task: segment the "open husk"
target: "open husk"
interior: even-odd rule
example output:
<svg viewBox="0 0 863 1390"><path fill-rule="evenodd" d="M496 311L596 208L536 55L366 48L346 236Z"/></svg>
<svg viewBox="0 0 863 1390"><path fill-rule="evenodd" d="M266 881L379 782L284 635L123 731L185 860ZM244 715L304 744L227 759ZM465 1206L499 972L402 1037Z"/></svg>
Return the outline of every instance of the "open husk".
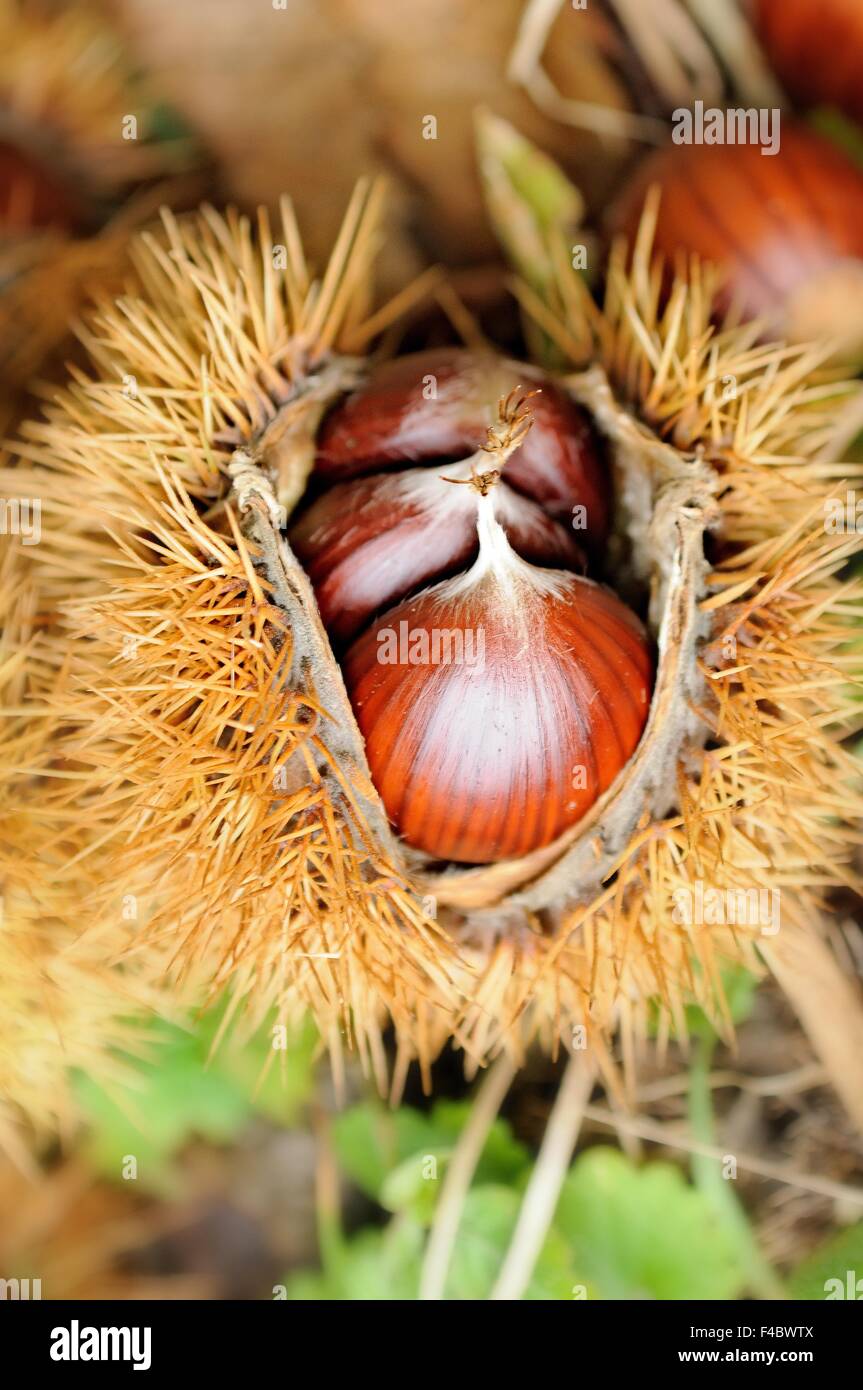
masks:
<svg viewBox="0 0 863 1390"><path fill-rule="evenodd" d="M325 274L313 280L287 203L277 241L268 224L206 211L139 238L133 252L137 289L90 314L83 338L92 365L74 374L41 421L29 423L3 487L43 499L43 543L19 554L22 584L43 617L34 643L18 660L63 677L38 689L42 766L20 791L48 825L60 814L83 840L61 879L88 942L111 936L123 898L137 904L133 945L114 939L114 966L179 999L202 999L229 986L252 1022L312 1010L338 1066L343 1047L355 1047L379 1084L398 1087L412 1058L426 1068L448 1039L464 1049L471 1069L505 1047L518 1057L533 1038L552 1049L585 1031L610 1076L606 1039L618 1027L627 1064L657 1000L663 1023L684 1028L683 1004L697 998L722 1022L721 963L733 959L759 968L759 926L682 920L673 905L702 884L780 891L783 920L794 925L816 918L830 886L853 884L854 817L862 810L858 766L841 739L860 724L849 645L861 585L841 575L860 538L824 529L825 499L847 488L852 468L827 461L844 389L814 377L818 352L760 345L755 328L712 329L709 281L696 265L660 308L661 268L651 263L649 212L631 261L615 252L601 310L562 259L552 308L524 297L571 366L564 383L592 412L613 456L617 488L616 573L626 592L641 592L660 657L650 720L636 755L591 815L553 846L528 859L464 872L420 863L391 834L309 583L284 538L283 523L305 487L320 413L363 373L363 353L398 310L372 311L369 267L380 242L378 191L359 189ZM381 1036L392 1022L399 1042L395 1076L387 1077Z"/></svg>

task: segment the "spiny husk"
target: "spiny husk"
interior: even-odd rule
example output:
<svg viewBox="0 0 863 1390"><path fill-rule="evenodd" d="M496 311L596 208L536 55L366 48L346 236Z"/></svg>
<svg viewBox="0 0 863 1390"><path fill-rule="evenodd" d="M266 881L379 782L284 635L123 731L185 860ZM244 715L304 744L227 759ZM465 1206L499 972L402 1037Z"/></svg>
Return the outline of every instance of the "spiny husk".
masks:
<svg viewBox="0 0 863 1390"><path fill-rule="evenodd" d="M153 105L98 0L74 0L72 4L53 5L37 0L0 0L0 124L4 133L46 159L59 173L85 177L87 187L109 197L124 184L163 169L164 154L157 154L141 140L123 139L123 117L134 114L140 123Z"/></svg>
<svg viewBox="0 0 863 1390"><path fill-rule="evenodd" d="M330 683L315 669L308 642L325 640L306 584L312 631L292 625L256 568L256 540L244 537L228 498L230 452L213 441L252 439L279 415L279 403L297 393L304 425L290 458L301 473L311 465L310 441L329 392L354 379L356 361L333 354L334 339L363 340L369 262L377 248L380 191L364 188L354 201L324 280L311 281L287 204L281 235L289 272L277 273L266 217L255 247L247 220L207 213L182 225L166 216L164 238L141 237L135 259L148 297L103 306L84 338L105 382L78 373L47 424L33 424L16 466L3 473L4 492L42 501L42 544L16 549L18 583L43 625L30 645L10 628L11 660L62 679L42 682L20 706L42 760L22 794L49 841L58 818L65 835L79 834L55 890L101 959L135 967L150 948L168 958L162 977L192 998L232 981L240 995L253 988L261 1011L276 1002L283 1018L309 1002L338 1048L337 1019L349 1019L359 1044L381 1067L381 997L408 1026L418 998L446 988L447 943L370 832L364 810L382 815L355 730L356 763L335 760L318 727L338 728L320 703L319 691L341 693L345 722L351 717L338 672ZM124 899L136 903L134 946L123 952L115 934ZM303 683L293 692L288 680L296 661L302 665ZM14 786L21 784L13 746L8 762ZM293 486L289 467L280 481L287 493Z"/></svg>
<svg viewBox="0 0 863 1390"><path fill-rule="evenodd" d="M658 997L681 1030L688 998L722 1012L719 967L729 957L756 965L757 928L686 925L671 918L675 891L695 883L785 888L782 907L792 920L814 912L830 885L853 883L851 817L862 809L857 766L840 739L860 723L846 648L861 588L839 574L859 538L824 534L823 501L851 471L823 461L840 389L811 379L818 354L757 345L754 329L711 330L709 288L697 266L660 311L660 269L651 265L649 220L629 267L615 254L604 310L590 303L576 275L562 262L555 307L531 306L577 369L569 384L594 407L619 469L618 545L633 579L652 588L651 619L668 675L666 714L642 745L652 772L639 784L627 769L603 806L602 821L557 847L558 863L487 872L484 907L444 905L452 885L437 875L431 892L390 834L308 583L280 533L286 511L302 490L319 412L362 369L356 357L387 317L368 315L368 265L378 237L373 200L361 190L322 282L311 282L288 207L284 209L285 274L275 272L270 227L208 212L138 240L134 258L141 290L91 315L84 338L93 369L76 373L43 422L30 425L6 484L43 498L45 536L28 561L53 620L43 642L65 683L43 702L54 718L53 754L78 770L73 802L88 839L92 881L78 898L89 936L130 892L142 906L135 941L169 953L172 989L217 989L230 982L255 1021L274 1004L283 1016L310 1006L336 1054L346 1038L383 1083L381 1029L392 1018L401 1044L395 1084L414 1055L427 1062L453 1037L474 1066L504 1046L519 1052L536 1036L551 1049L583 1024L606 1065L603 1035L620 1023L625 1061L632 1060L650 999ZM709 524L719 560L710 571L699 540ZM42 804L51 808L59 794L43 781Z"/></svg>
<svg viewBox="0 0 863 1390"><path fill-rule="evenodd" d="M29 546L6 533L15 530L6 512L0 538L0 604L3 634L0 650L0 872L0 1144L24 1164L33 1137L53 1136L72 1127L69 1077L76 1066L102 1077L116 1071L111 1048L135 1044L135 1023L152 1012L155 996L144 967L151 955L134 941L134 925L118 911L93 934L82 932L81 894L89 887L92 838L75 802L76 768L57 765L53 723L45 703L66 680L59 657L47 639L55 597L36 576ZM171 169L177 151L146 143L146 128L137 140L123 139L123 118L133 114L144 127L153 102L129 66L102 10L94 4L46 5L23 0L0 0L0 133L66 182L94 223L132 182ZM25 390L69 338L69 322L96 286L121 288L127 236L119 225L79 241L58 231L30 231L16 224L0 228L0 429L4 434L21 410ZM63 789L50 807L41 795L46 775ZM135 945L134 964L112 969L112 961Z"/></svg>
<svg viewBox="0 0 863 1390"><path fill-rule="evenodd" d="M130 63L101 6L85 0L57 7L31 0L0 0L0 136L38 161L73 192L87 225L88 235L79 239L58 230L33 230L15 223L0 229L0 429L5 434L19 408L21 395L69 337L69 323L97 288L121 290L127 234L119 224L91 234L136 183L174 172L188 156L177 144L150 141L148 123L156 99ZM139 124L138 139L124 138L124 122L132 115ZM134 219L134 204L125 214L126 228Z"/></svg>
<svg viewBox="0 0 863 1390"><path fill-rule="evenodd" d="M112 1055L115 1049L135 1050L140 1023L157 1007L170 1008L149 981L158 980L165 966L135 940L135 921L120 902L98 931L86 932L81 902L92 881L92 835L76 798L79 770L64 761L50 704L64 686L63 656L46 640L52 613L41 604L28 559L30 548L6 536L0 552L0 986L0 1148L26 1169L33 1143L70 1132L75 1119L69 1084L75 1067L104 1080L124 1074ZM56 797L42 795L48 778L57 784ZM115 968L112 963L125 954L127 962Z"/></svg>
<svg viewBox="0 0 863 1390"><path fill-rule="evenodd" d="M53 234L39 236L7 251L5 269L10 277L0 293L0 429L5 436L26 408L26 393L38 374L44 372L70 338L70 324L97 290L121 290L126 266L126 233L112 231L76 242Z"/></svg>

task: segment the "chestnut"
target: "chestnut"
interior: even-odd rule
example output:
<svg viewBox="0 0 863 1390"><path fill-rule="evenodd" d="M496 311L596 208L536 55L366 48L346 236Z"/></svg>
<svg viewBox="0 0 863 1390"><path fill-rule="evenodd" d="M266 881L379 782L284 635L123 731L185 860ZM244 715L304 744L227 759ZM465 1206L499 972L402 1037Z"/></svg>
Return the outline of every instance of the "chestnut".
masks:
<svg viewBox="0 0 863 1390"><path fill-rule="evenodd" d="M390 474L376 474L335 485L314 502L290 533L291 545L312 581L323 620L332 640L347 641L375 614L429 581L447 576L469 565L477 553L476 508L467 490L446 483L466 480L467 465L448 467L446 478L431 469L408 469ZM571 532L536 504L501 481L498 491L498 516L516 552L533 563L583 569L584 557Z"/></svg>
<svg viewBox="0 0 863 1390"><path fill-rule="evenodd" d="M431 463L460 458L473 449L495 417L500 398L519 387L540 389L531 404L533 427L506 471L508 486L541 504L551 516L572 527L574 507L584 507L585 537L593 545L602 543L609 526L609 489L599 445L586 414L560 387L532 366L461 348L443 348L407 355L374 367L365 383L330 413L321 430L315 467L316 478L325 482L341 481L392 464Z"/></svg>
<svg viewBox="0 0 863 1390"><path fill-rule="evenodd" d="M805 127L787 122L782 125L780 150L767 157L754 145L668 145L645 160L613 206L608 221L609 230L633 239L648 190L656 184L661 192L654 248L673 267L687 252L718 265L725 275L717 306L719 314L733 305L747 317L764 319L765 334L801 341L836 341L841 356L857 360L863 346L863 175L834 144Z"/></svg>
<svg viewBox="0 0 863 1390"><path fill-rule="evenodd" d="M0 226L4 234L50 228L70 230L82 220L82 211L67 186L28 154L11 143L0 142Z"/></svg>
<svg viewBox="0 0 863 1390"><path fill-rule="evenodd" d="M846 741L859 733L859 705L848 695L860 675L849 640L858 586L847 572L862 535L824 527L831 506L861 471L855 462L824 462L846 396L806 374L806 354L753 349L750 325L716 333L699 274L673 288L674 315L659 312L648 222L630 260L617 253L607 268L604 305L562 259L548 337L580 347L562 383L599 429L615 474L615 525L605 573L641 596L652 647L617 598L550 562L538 567L509 554L482 501L498 508L525 447L513 418L470 476L500 475L474 505L484 529L474 572L393 600L388 620L371 619L340 664L328 643L312 584L285 536L285 498L304 493L321 413L355 389L365 324L377 333L370 256L384 243L375 191L364 183L321 282L311 282L288 204L278 231L250 218L166 215L162 233L135 238L137 278L117 305L102 295L84 317L82 362L25 430L4 481L11 494L44 497L45 543L9 547L5 859L12 931L0 933L0 983L10 984L23 1025L9 1038L6 1095L36 1095L14 1060L43 1032L47 1076L30 1108L39 1133L68 1110L55 1081L59 1017L67 1062L127 1039L139 1002L177 1007L228 990L253 1024L312 1014L338 1074L354 1048L381 1088L397 1096L416 1057L426 1082L446 1046L463 1049L472 1073L497 1056L504 1077L534 1045L552 1051L585 1039L605 1072L621 1029L628 1057L650 1017L663 1033L690 1001L727 1018L719 980L726 962L774 968L828 1062L839 1054L824 998L845 1007L851 1022L833 1073L852 1113L861 1101L851 985L830 957L824 906L851 879L859 846L860 773ZM782 893L781 917L697 921L689 907L708 882L740 899ZM647 722L627 765L573 825L534 854L459 869L459 854L478 857L544 838L578 811L635 739L648 693ZM418 469L457 494L477 493L457 463L392 458L357 477ZM422 660L461 635L464 662ZM456 838L436 819L445 800L460 819ZM735 372L740 390L717 402L717 383ZM453 858L429 863L408 835ZM136 394L117 390L119 365L139 384ZM286 271L276 268L273 245L292 246Z"/></svg>
<svg viewBox="0 0 863 1390"><path fill-rule="evenodd" d="M809 0L750 0L752 23L771 65L790 96L801 105L832 104L856 121L863 121L863 9L858 0L819 0L816 6Z"/></svg>
<svg viewBox="0 0 863 1390"><path fill-rule="evenodd" d="M537 501L569 516L580 507L605 533L609 487L587 419L559 386L529 368L458 348L413 355L376 368L367 382L333 409L318 436L317 487L335 478L290 528L290 545L312 582L323 622L337 651L347 646L343 674L377 791L390 822L407 845L437 859L477 865L523 856L547 846L582 817L621 772L644 731L650 700L653 661L642 624L614 593L574 571L586 565L575 535ZM516 378L519 383L497 402L491 424L493 392Z"/></svg>
<svg viewBox="0 0 863 1390"><path fill-rule="evenodd" d="M548 844L579 820L616 778L638 745L648 714L653 667L646 636L634 614L611 591L583 577L532 566L515 554L494 514L494 489L480 476L478 505L479 555L471 569L408 600L380 618L351 646L344 663L345 677L377 789L393 825L407 843L437 858L477 864L524 855Z"/></svg>

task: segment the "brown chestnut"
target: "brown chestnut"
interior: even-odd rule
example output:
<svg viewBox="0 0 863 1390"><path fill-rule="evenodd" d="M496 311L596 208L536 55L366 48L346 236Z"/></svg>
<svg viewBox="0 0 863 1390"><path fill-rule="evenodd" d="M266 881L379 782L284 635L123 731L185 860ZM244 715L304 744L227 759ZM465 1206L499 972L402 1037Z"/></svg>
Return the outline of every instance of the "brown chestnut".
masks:
<svg viewBox="0 0 863 1390"><path fill-rule="evenodd" d="M478 498L479 556L470 571L426 590L382 616L351 646L344 663L345 678L366 747L371 772L392 824L408 843L438 858L478 864L526 854L548 844L579 820L624 767L638 743L647 720L653 667L646 637L637 619L613 592L583 577L530 565L515 554L493 513L494 488Z"/></svg>
<svg viewBox="0 0 863 1390"><path fill-rule="evenodd" d="M774 156L764 155L756 145L669 145L645 159L611 211L609 229L634 238L647 192L653 184L662 191L654 245L671 266L682 253L694 253L722 268L725 278L718 304L720 313L735 303L747 318L764 318L765 333L797 341L836 340L840 356L856 359L863 350L863 175L834 144L805 127L783 122L779 149Z"/></svg>
<svg viewBox="0 0 863 1390"><path fill-rule="evenodd" d="M315 502L290 532L290 543L313 583L322 618L333 641L349 641L372 616L408 596L418 587L467 567L477 554L476 505L469 488L447 484L469 479L471 459L462 464L446 466L446 477L431 469L419 468L355 479L333 486ZM498 487L497 514L515 551L536 564L582 569L585 560L571 533L529 499L512 490L503 480Z"/></svg>
<svg viewBox="0 0 863 1390"><path fill-rule="evenodd" d="M584 507L584 537L593 546L604 539L609 526L609 491L599 445L586 415L555 383L530 366L459 348L446 348L408 355L375 367L367 381L329 414L321 430L315 467L316 478L324 482L340 481L394 464L433 463L464 457L479 445L496 416L499 400L519 386L541 390L531 403L534 427L507 467L506 480L510 487L539 503L551 515L571 527L574 507Z"/></svg>
<svg viewBox="0 0 863 1390"><path fill-rule="evenodd" d="M83 213L68 188L37 161L13 144L0 141L0 227L4 234L52 227L70 231L79 221Z"/></svg>
<svg viewBox="0 0 863 1390"><path fill-rule="evenodd" d="M753 25L772 67L790 96L800 105L831 104L858 121L863 121L863 6L858 0L761 0L750 0Z"/></svg>

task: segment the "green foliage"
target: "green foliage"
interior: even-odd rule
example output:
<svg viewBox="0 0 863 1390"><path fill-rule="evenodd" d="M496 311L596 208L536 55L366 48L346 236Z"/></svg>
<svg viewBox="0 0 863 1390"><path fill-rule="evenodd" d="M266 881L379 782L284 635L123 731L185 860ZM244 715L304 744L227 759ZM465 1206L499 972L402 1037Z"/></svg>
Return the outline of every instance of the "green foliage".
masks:
<svg viewBox="0 0 863 1390"><path fill-rule="evenodd" d="M740 1267L745 1273L745 1282L749 1291L767 1298L780 1298L784 1296L782 1285L776 1273L761 1251L745 1210L735 1191L735 1184L727 1178L715 1154L693 1153L691 1160L692 1177L697 1191L710 1206L728 1239L733 1242ZM710 1074L717 1038L709 1020L703 1015L701 1022L693 1025L693 1040L689 1068L688 1106L691 1133L699 1143L709 1149L715 1146L715 1129ZM726 996L732 1019L736 1023L749 1012L754 994L754 979L739 969L728 982Z"/></svg>
<svg viewBox="0 0 863 1390"><path fill-rule="evenodd" d="M373 1101L357 1105L336 1118L333 1128L334 1150L344 1170L365 1193L390 1211L412 1210L415 1215L430 1221L438 1182L427 1180L428 1159L435 1160L438 1180L442 1178L447 1161L470 1111L467 1102L440 1101L427 1114L405 1106L393 1112ZM476 1182L514 1183L529 1169L530 1157L526 1148L513 1138L508 1125L500 1118L492 1125L476 1172Z"/></svg>
<svg viewBox="0 0 863 1390"><path fill-rule="evenodd" d="M848 1297L848 1273L852 1274L852 1284L856 1285L857 1278L863 1280L863 1222L860 1222L826 1241L799 1265L787 1282L792 1297L802 1300L825 1300L830 1292L835 1297ZM842 1287L841 1292L828 1284L832 1280L839 1280Z"/></svg>
<svg viewBox="0 0 863 1390"><path fill-rule="evenodd" d="M411 1214L401 1214L382 1229L366 1229L341 1246L325 1272L318 1274L300 1273L286 1280L288 1299L298 1301L417 1300L425 1237L424 1225ZM513 1189L491 1184L473 1188L465 1201L458 1239L446 1283L445 1298L458 1301L481 1301L487 1299L496 1279L518 1217L519 1196ZM559 1232L550 1232L543 1246L525 1297L530 1300L557 1301L569 1298L577 1282L567 1244Z"/></svg>
<svg viewBox="0 0 863 1390"><path fill-rule="evenodd" d="M579 1298L732 1298L741 1290L745 1278L735 1238L725 1232L709 1200L689 1185L676 1166L657 1162L638 1167L614 1149L596 1148L582 1154L567 1176L554 1222L546 1238L526 1294L528 1300L558 1301ZM343 1168L365 1192L394 1216L383 1229L366 1229L346 1241L340 1233L326 1242L325 1271L319 1275L300 1273L286 1280L290 1299L416 1299L427 1231L433 1218L447 1162L470 1113L470 1103L446 1101L424 1113L405 1107L392 1113L372 1101L357 1105L336 1120L333 1133L335 1151ZM492 1128L462 1212L445 1291L447 1300L487 1300L508 1249L532 1166L531 1156L500 1118Z"/></svg>
<svg viewBox="0 0 863 1390"><path fill-rule="evenodd" d="M731 1021L736 1025L743 1023L751 1014L759 982L758 977L741 965L735 965L723 970L721 974L724 995Z"/></svg>
<svg viewBox="0 0 863 1390"><path fill-rule="evenodd" d="M721 989L727 1011L733 1024L738 1026L750 1016L759 982L758 977L741 965L734 964L723 967L720 972ZM701 1007L692 1003L684 1009L688 1037L716 1037L715 1028ZM659 1005L653 1005L651 1009L651 1032L656 1033L659 1015ZM676 1038L677 1032L672 1023L671 1036Z"/></svg>
<svg viewBox="0 0 863 1390"><path fill-rule="evenodd" d="M617 1150L604 1147L591 1149L580 1157L565 1181L557 1211L555 1224L569 1243L578 1266L596 1286L600 1297L612 1299L650 1298L661 1299L730 1299L740 1291L743 1276L735 1258L735 1247L716 1218L708 1200L687 1184L677 1167L657 1160L639 1168Z"/></svg>
<svg viewBox="0 0 863 1390"><path fill-rule="evenodd" d="M288 1299L294 1301L412 1301L417 1300L424 1236L422 1227L410 1218L398 1218L382 1229L367 1229L340 1246L336 1258L330 1260L326 1271L319 1274L304 1272L292 1275L285 1281Z"/></svg>
<svg viewBox="0 0 863 1390"><path fill-rule="evenodd" d="M572 246L577 236L584 244L586 235L581 227L585 209L582 196L557 163L507 122L487 110L479 110L476 120L477 159L488 218L507 258L521 279L545 302L549 302L556 278L555 257ZM532 359L552 368L563 366L561 353L545 332L539 330L529 317L524 316L523 327ZM586 264L581 272L589 276Z"/></svg>
<svg viewBox="0 0 863 1390"><path fill-rule="evenodd" d="M156 103L148 113L147 137L153 140L167 142L192 139L193 131L182 114L174 107L164 103Z"/></svg>
<svg viewBox="0 0 863 1390"><path fill-rule="evenodd" d="M520 1206L520 1195L510 1188L490 1185L474 1188L467 1196L445 1291L446 1298L473 1301L486 1299L495 1283L514 1230ZM559 1301L570 1298L577 1280L569 1246L561 1234L552 1227L543 1245L525 1296L529 1300Z"/></svg>
<svg viewBox="0 0 863 1390"><path fill-rule="evenodd" d="M176 1187L178 1176L176 1158L183 1145L196 1136L220 1144L232 1139L255 1111L288 1125L311 1092L313 1077L312 1059L316 1039L310 1026L284 1051L273 1052L271 1036L264 1031L242 1049L223 1044L209 1057L220 1019L217 1013L204 1017L188 1031L164 1022L154 1022L149 1031L147 1060L122 1058L129 1084L114 1084L109 1090L80 1073L75 1079L75 1087L86 1130L81 1146L93 1171L115 1180L121 1179L125 1156L132 1155L137 1161L138 1183L147 1190L169 1193Z"/></svg>
<svg viewBox="0 0 863 1390"><path fill-rule="evenodd" d="M584 199L560 167L546 154L506 121L486 110L481 110L476 117L477 152L483 190L491 222L509 260L521 276L542 295L554 277L550 241L554 235L571 235L579 227L584 211Z"/></svg>
<svg viewBox="0 0 863 1390"><path fill-rule="evenodd" d="M428 1141L426 1116L406 1106L393 1112L371 1102L353 1107L335 1118L332 1133L334 1149L344 1171L365 1194L377 1201L387 1174L414 1154L420 1152Z"/></svg>

